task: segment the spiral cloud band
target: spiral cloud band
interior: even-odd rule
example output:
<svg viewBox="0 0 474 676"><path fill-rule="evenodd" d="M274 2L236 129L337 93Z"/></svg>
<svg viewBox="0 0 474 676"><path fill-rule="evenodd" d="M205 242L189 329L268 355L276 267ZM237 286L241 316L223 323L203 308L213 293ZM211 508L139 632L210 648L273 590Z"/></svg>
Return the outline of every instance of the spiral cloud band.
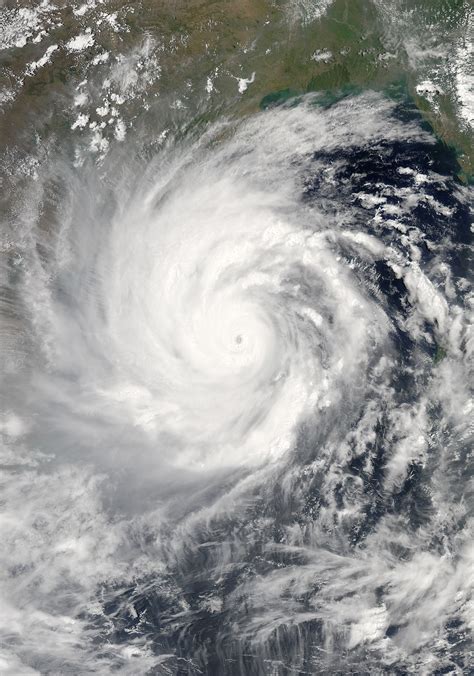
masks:
<svg viewBox="0 0 474 676"><path fill-rule="evenodd" d="M437 150L437 141L410 110L373 93L323 107L316 95L260 113L243 122L225 122L166 142L149 165L124 174L118 157L98 170L79 168L48 177L30 199L11 289L23 309L18 321L30 338L16 342L6 333L6 375L11 405L2 422L7 471L2 596L11 613L9 631L17 637L16 664L35 664L36 673L93 672L99 645L104 668L123 673L270 673L284 659L291 670L356 669L363 659L369 674L395 663L420 674L431 659L443 669L455 659L454 626L464 631L469 622L469 516L464 494L469 412L470 288L468 269L469 193ZM41 229L39 214L48 198L48 179L61 184L62 206L55 226Z"/></svg>

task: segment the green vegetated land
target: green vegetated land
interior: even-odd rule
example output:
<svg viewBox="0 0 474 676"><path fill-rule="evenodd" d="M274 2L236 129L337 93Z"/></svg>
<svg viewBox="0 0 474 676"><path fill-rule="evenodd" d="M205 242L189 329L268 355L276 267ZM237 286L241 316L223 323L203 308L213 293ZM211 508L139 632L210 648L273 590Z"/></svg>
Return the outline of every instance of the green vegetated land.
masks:
<svg viewBox="0 0 474 676"><path fill-rule="evenodd" d="M29 126L26 121L34 116L36 130L42 114L44 134L70 125L67 102L76 84L85 78L100 90L99 65L93 66L93 56L101 50L109 51L113 60L128 55L146 39L151 41L150 52L156 55L160 75L147 86L147 100L158 105L172 104L173 97L185 97L189 114L202 121L215 119L221 115L245 115L311 91L322 92L327 103L343 94L371 89L404 96L413 101L438 137L456 150L461 168L460 177L467 182L474 176L474 151L472 131L460 116L454 74L446 59L468 40L469 19L473 10L467 0L319 0L144 0L136 3L117 1L107 3L107 14L115 13L122 30L114 31L106 21L95 21L94 12L102 11L100 4L83 18L75 16L69 3L59 3L51 16L56 24L42 43L0 53L4 86L21 78L30 61L41 58L49 44L59 44L52 61L24 79L24 85L3 117L3 134L7 139ZM62 47L70 37L85 29L86 25L93 25L94 46L78 55ZM426 97L415 89L424 78L425 70L436 72L443 83ZM243 93L238 91L238 78L252 79L253 72L256 76ZM212 81L211 92L204 89L207 77Z"/></svg>
<svg viewBox="0 0 474 676"><path fill-rule="evenodd" d="M375 3L364 0L335 0L318 19L311 14L311 3L299 2L282 2L219 0L215 2L188 1L173 3L148 3L149 19L137 18L136 28L160 26L176 46L176 54L169 54L169 68L164 68L164 77L169 74L171 86L175 80L174 56L180 61L180 71L186 77L188 66L190 79L197 73L215 72L216 90L213 99L220 99L219 112L228 109L243 114L278 103L296 95L311 91L324 92L328 101L340 92L361 91L368 88L391 93L402 92L413 101L440 139L457 150L462 178L466 181L473 177L474 157L472 132L460 121L450 73L446 72L446 81L431 102L417 92L416 87L422 77L424 38L429 37L426 49L430 66L444 66L444 52L465 40L471 7L461 0ZM255 80L242 97L237 95L234 81L224 76L233 73L237 77L249 77L255 71ZM415 59L410 54L410 45L415 52Z"/></svg>

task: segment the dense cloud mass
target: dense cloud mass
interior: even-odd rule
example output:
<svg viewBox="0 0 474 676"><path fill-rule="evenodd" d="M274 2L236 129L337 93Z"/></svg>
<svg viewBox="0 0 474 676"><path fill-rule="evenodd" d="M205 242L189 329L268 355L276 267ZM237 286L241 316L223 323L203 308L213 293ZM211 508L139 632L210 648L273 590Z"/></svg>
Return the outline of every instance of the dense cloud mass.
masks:
<svg viewBox="0 0 474 676"><path fill-rule="evenodd" d="M473 613L470 584L473 563L468 505L470 373L469 191L456 178L456 162L408 107L374 93L348 97L329 105L313 94L235 122L225 121L166 140L152 160L125 160L124 151L111 152L101 165L72 165L54 156L32 192L25 194L16 237L1 272L5 289L1 306L4 388L9 400L2 419L1 632L0 668L11 674L106 673L134 674L463 673Z"/></svg>

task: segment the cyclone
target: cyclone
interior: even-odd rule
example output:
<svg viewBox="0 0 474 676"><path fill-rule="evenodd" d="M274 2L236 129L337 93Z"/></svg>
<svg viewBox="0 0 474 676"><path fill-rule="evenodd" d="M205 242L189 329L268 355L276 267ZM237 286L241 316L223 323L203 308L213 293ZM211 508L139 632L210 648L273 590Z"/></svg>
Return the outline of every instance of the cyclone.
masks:
<svg viewBox="0 0 474 676"><path fill-rule="evenodd" d="M151 158L126 161L118 152L99 167L56 162L29 200L21 241L11 252L9 287L29 340L14 341L6 331L9 411L1 421L13 474L4 486L9 523L2 591L14 648L2 657L6 664L29 665L27 673L277 674L294 673L430 673L426 669L456 669L472 617L469 578L472 563L466 469L469 451L471 316L469 260L471 193L456 177L455 156L440 152L440 143L408 104L371 93L343 97L329 105L319 95L307 95L237 121L229 119L167 138ZM48 229L38 223L48 180L60 181L64 207ZM11 316L11 303L4 303L4 317Z"/></svg>
<svg viewBox="0 0 474 676"><path fill-rule="evenodd" d="M78 362L71 367L79 378L89 379L91 370L105 370L103 381L88 383L88 396L97 397L99 409L120 413L156 441L165 434L170 438L160 451L160 462L207 468L258 465L280 456L291 448L296 423L336 403L343 384L358 381L388 336L388 319L351 279L337 251L342 245L362 250L368 258L383 251L383 244L374 238L360 239L345 228L335 233L318 209L302 209L294 199L301 177L301 169L278 174L271 165L285 161L292 148L270 149L252 124L217 151L209 151L210 138L189 150L189 159L166 169L161 185L140 187L120 215L114 217L97 251L93 234L90 241L92 250L82 254L96 259L90 271L95 280L84 286L84 274L67 273L63 289L77 308L78 320L91 328L81 336ZM309 125L301 142L309 144L311 135L326 136L317 118L306 105L302 110L285 111L283 123L291 133L297 125ZM251 144L263 145L264 160L253 170ZM69 357L71 345L60 330L56 346ZM101 356L101 364L88 363L87 353ZM52 307L53 317L61 316L64 308ZM296 155L308 162L308 153L301 149ZM97 316L97 305L102 306L102 317Z"/></svg>

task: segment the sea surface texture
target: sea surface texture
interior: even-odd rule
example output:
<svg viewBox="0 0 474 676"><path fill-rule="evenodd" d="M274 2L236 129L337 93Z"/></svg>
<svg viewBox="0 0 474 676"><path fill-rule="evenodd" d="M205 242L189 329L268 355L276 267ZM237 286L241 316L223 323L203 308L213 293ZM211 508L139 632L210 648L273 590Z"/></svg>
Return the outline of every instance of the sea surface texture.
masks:
<svg viewBox="0 0 474 676"><path fill-rule="evenodd" d="M10 676L124 675L135 676L472 675L473 583L472 404L472 244L474 152L474 14L469 0L141 0L5 1L0 10L0 673Z"/></svg>

